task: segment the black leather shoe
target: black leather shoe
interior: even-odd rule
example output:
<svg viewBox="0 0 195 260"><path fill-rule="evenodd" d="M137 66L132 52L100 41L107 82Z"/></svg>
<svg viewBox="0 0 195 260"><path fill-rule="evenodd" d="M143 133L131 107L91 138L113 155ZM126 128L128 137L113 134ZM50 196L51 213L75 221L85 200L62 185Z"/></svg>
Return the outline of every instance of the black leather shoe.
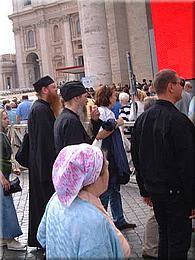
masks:
<svg viewBox="0 0 195 260"><path fill-rule="evenodd" d="M127 229L133 229L137 227L137 225L132 223L126 223L122 225L123 226L117 227L117 228L122 231L122 230Z"/></svg>
<svg viewBox="0 0 195 260"><path fill-rule="evenodd" d="M148 259L158 259L158 257L152 256L146 254L142 254L142 258L150 260Z"/></svg>

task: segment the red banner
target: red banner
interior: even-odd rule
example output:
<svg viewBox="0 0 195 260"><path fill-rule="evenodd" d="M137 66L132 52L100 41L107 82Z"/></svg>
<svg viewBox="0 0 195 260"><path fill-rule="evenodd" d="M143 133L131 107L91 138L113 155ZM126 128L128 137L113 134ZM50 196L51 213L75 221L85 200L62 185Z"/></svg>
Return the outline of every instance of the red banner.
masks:
<svg viewBox="0 0 195 260"><path fill-rule="evenodd" d="M195 20L193 19L195 15L195 6L192 1L182 2L150 1L151 7L152 19L154 30L155 39L157 56L158 68L159 69L169 68L174 70L181 76L187 79L195 78L195 42L194 38L195 34Z"/></svg>

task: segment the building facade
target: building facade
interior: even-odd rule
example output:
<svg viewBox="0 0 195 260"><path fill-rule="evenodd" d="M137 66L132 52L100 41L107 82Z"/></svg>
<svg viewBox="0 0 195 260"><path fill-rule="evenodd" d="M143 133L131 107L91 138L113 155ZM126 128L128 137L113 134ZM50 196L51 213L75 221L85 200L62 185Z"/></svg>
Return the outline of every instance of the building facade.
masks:
<svg viewBox="0 0 195 260"><path fill-rule="evenodd" d="M46 1L42 0L13 0L13 14L9 16L13 23L13 29L15 37L17 68L20 88L28 87L32 87L32 83L41 77L48 74L54 78L57 82L74 79L74 76L70 77L62 71L56 71L57 68L77 66L84 65L85 76L96 78L96 84L120 83L125 84L129 82L128 75L126 52L130 51L132 59L133 69L138 81L140 81L144 78L151 79L155 71L155 56L152 26L148 4L144 2L130 1L116 1L112 0L108 1L82 1L50 0Z"/></svg>
<svg viewBox="0 0 195 260"><path fill-rule="evenodd" d="M0 74L0 90L3 91L17 88L18 86L18 78L16 60L16 55L14 54L3 54L5 55L0 55L0 69L1 67Z"/></svg>

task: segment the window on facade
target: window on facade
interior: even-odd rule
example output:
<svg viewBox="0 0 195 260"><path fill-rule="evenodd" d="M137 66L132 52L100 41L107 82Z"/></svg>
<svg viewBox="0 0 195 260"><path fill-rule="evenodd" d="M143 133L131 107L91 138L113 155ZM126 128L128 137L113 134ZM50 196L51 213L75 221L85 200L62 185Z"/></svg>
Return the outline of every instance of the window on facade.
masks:
<svg viewBox="0 0 195 260"><path fill-rule="evenodd" d="M24 6L31 5L31 0L24 0Z"/></svg>
<svg viewBox="0 0 195 260"><path fill-rule="evenodd" d="M58 25L54 25L53 31L54 37L54 42L56 42L60 40L59 29Z"/></svg>
<svg viewBox="0 0 195 260"><path fill-rule="evenodd" d="M34 33L31 29L29 32L28 30L28 47L34 47L35 46Z"/></svg>
<svg viewBox="0 0 195 260"><path fill-rule="evenodd" d="M79 66L83 66L84 65L84 61L83 56L79 56L78 59L78 64Z"/></svg>
<svg viewBox="0 0 195 260"><path fill-rule="evenodd" d="M81 31L80 24L79 20L77 20L76 25L77 30L77 34L81 34Z"/></svg>
<svg viewBox="0 0 195 260"><path fill-rule="evenodd" d="M62 66L62 62L58 62L57 64L57 68L63 67ZM59 71L57 72L57 76L63 76L63 72Z"/></svg>
<svg viewBox="0 0 195 260"><path fill-rule="evenodd" d="M11 89L11 82L10 77L7 77L7 89Z"/></svg>

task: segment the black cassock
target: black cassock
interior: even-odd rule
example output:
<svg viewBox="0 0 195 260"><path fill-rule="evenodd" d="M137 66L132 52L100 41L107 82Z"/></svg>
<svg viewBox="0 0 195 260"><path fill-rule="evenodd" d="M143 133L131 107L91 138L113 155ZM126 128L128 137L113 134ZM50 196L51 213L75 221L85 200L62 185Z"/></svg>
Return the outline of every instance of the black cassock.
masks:
<svg viewBox="0 0 195 260"><path fill-rule="evenodd" d="M57 118L54 125L54 134L55 146L57 154L59 153L62 148L69 145L73 145L77 144L84 143L92 144L93 141L98 132L102 122L99 118L98 122L91 120L92 132L93 136L91 139L89 136L81 122L79 116L71 110L67 108L64 108L64 109L61 113Z"/></svg>
<svg viewBox="0 0 195 260"><path fill-rule="evenodd" d="M29 140L30 144L29 159L29 226L28 241L28 245L34 247L41 247L36 238L37 230L45 209L47 203L54 192L54 189L52 181L52 169L56 156L54 144L54 137L53 130L55 118L54 114L49 105L46 101L40 99L36 101L32 106L28 121Z"/></svg>

